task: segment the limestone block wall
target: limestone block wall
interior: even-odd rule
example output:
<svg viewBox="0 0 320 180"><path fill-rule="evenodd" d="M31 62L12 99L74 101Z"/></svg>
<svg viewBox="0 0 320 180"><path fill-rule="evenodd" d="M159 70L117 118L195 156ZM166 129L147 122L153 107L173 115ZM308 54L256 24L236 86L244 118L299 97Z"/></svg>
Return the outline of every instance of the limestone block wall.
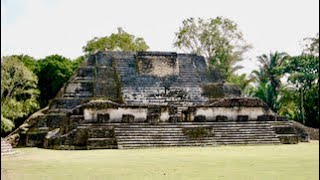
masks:
<svg viewBox="0 0 320 180"><path fill-rule="evenodd" d="M108 116L103 120L106 122L123 122L122 119L123 119L123 115L131 115L134 117L134 121L137 122L145 122L147 118L148 109L146 108L124 108L118 107L120 108L114 108L102 109L96 110L98 109L84 109L84 121L85 123L94 122L99 122L99 116L104 116L102 115Z"/></svg>
<svg viewBox="0 0 320 180"><path fill-rule="evenodd" d="M117 60L117 69L119 73L122 86L121 87L121 91L124 103L131 105L143 105L147 104L154 105L169 105L174 104L183 106L185 102L202 103L209 99L203 96L202 95L202 89L200 85L202 81L199 72L205 70L205 65L200 62L205 62L204 59L199 58L198 56L173 53L153 52L140 52L142 53L132 54ZM199 66L199 70L197 69L197 65Z"/></svg>
<svg viewBox="0 0 320 180"><path fill-rule="evenodd" d="M265 108L261 107L198 107L200 108L196 108L194 115L195 116L205 116L207 121L216 121L218 116L223 116L227 117L228 120L237 120L238 116L248 116L248 120L257 120L258 116L269 115L275 115L270 109L266 110Z"/></svg>
<svg viewBox="0 0 320 180"><path fill-rule="evenodd" d="M231 94L241 95L230 91L224 86L209 86L206 84L215 83L221 83L223 79L216 70L208 72L205 60L203 57L192 54L178 54L174 52L99 52L90 56L80 68L76 72L66 85L63 87L51 106L53 108L57 106L54 103L63 104L67 98L69 102L83 102L92 99L101 98L128 105L153 105L166 106L170 105L186 107L186 106L202 104L206 102L211 98L215 98L215 93L207 93L210 92L219 92L219 98L228 96ZM64 109L74 108L70 106L80 104L69 103Z"/></svg>
<svg viewBox="0 0 320 180"><path fill-rule="evenodd" d="M198 121L257 121L261 120L266 121L275 120L276 114L261 100L254 98L229 98L225 99L222 99L209 104L198 106L185 106L187 107L149 105L135 106L129 106L112 102L107 100L94 100L83 104L73 111L84 115L84 123L112 123L114 122L119 123L126 122L124 123L154 122L158 123L163 122L175 122Z"/></svg>

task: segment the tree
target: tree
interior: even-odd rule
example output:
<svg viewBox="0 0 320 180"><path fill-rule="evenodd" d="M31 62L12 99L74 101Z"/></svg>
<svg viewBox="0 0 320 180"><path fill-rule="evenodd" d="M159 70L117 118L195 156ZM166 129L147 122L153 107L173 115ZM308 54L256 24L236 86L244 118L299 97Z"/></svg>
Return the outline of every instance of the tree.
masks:
<svg viewBox="0 0 320 180"><path fill-rule="evenodd" d="M1 60L1 133L11 131L14 126L14 122L17 118L21 118L38 109L39 105L37 101L37 98L39 94L39 90L37 88L37 84L38 80L35 74L34 74L15 57L3 57Z"/></svg>
<svg viewBox="0 0 320 180"><path fill-rule="evenodd" d="M227 78L237 70L243 67L241 66L236 66L236 63L242 60L244 54L250 47L243 38L242 32L238 29L238 25L234 22L226 18L216 17L218 18L205 20L200 18L196 19L192 18L187 19L182 22L183 24L175 34L176 38L175 39L174 46L184 51L189 53L193 53L204 56L206 60L208 65L212 66L221 71L223 75Z"/></svg>
<svg viewBox="0 0 320 180"><path fill-rule="evenodd" d="M34 58L28 55L24 55L23 54L19 55L12 55L11 57L15 58L19 60L21 62L30 70L35 73L35 72L37 68L37 60Z"/></svg>
<svg viewBox="0 0 320 180"><path fill-rule="evenodd" d="M239 86L241 91L241 94L245 96L249 96L250 92L251 87L252 89L251 83L252 83L254 79L246 76L248 75L244 73L245 74L237 75L231 75L230 74L229 79L226 80L234 84Z"/></svg>
<svg viewBox="0 0 320 180"><path fill-rule="evenodd" d="M301 113L299 105L299 99L300 95L299 94L294 87L286 86L282 86L279 93L280 94L279 103L279 112L278 110L279 115L283 116L291 120L297 120L301 119Z"/></svg>
<svg viewBox="0 0 320 180"><path fill-rule="evenodd" d="M312 37L306 38L304 40L304 49L302 53L303 54L307 54L312 55L318 57L319 57L319 33L318 33L314 36L316 37Z"/></svg>
<svg viewBox="0 0 320 180"><path fill-rule="evenodd" d="M77 67L72 61L62 56L58 55L53 55L45 57L45 58L38 61L38 68L37 73L36 73L39 79L39 81L38 86L41 92L39 100L41 107L43 107L47 105L49 100L55 97L59 90L61 89L65 82L67 82Z"/></svg>
<svg viewBox="0 0 320 180"><path fill-rule="evenodd" d="M288 74L288 81L290 84L301 97L294 99L300 108L299 115L297 120L302 121L303 124L314 127L319 127L319 113L318 109L319 95L318 91L319 89L319 58L311 54L301 54L303 55L293 57L289 59L284 63L283 72Z"/></svg>
<svg viewBox="0 0 320 180"><path fill-rule="evenodd" d="M288 83L292 88L294 93L290 94L296 94L294 101L298 110L296 111L298 112L295 120L301 121L305 125L314 127L319 128L320 123L319 116L319 78L319 32L313 37L304 39L304 47L303 51L300 56L295 56L285 61L282 69L283 73L286 73L288 77Z"/></svg>
<svg viewBox="0 0 320 180"><path fill-rule="evenodd" d="M278 101L279 90L281 83L280 78L282 77L283 73L281 72L281 68L284 61L289 57L288 54L284 53L274 52L276 53L270 53L269 56L265 54L262 55L258 57L258 61L260 62L260 70L258 71L253 71L251 75L256 81L258 84L258 88L254 89L252 94L257 97L261 98L263 100L269 105L271 109L277 112L279 108Z"/></svg>
<svg viewBox="0 0 320 180"><path fill-rule="evenodd" d="M94 53L98 51L103 51L107 50L111 51L115 50L126 51L146 51L149 47L146 43L143 38L139 37L136 37L126 32L121 28L118 28L118 31L115 35L114 33L109 36L101 37L100 38L96 37L91 40L87 42L86 46L83 47L83 51L88 54L90 54Z"/></svg>

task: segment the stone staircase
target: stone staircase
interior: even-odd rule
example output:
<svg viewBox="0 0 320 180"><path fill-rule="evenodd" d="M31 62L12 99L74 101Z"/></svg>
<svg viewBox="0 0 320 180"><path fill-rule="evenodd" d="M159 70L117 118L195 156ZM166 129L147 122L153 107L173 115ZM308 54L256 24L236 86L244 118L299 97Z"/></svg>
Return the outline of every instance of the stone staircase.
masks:
<svg viewBox="0 0 320 180"><path fill-rule="evenodd" d="M304 142L308 142L309 140L309 136L307 132L299 132L297 128L294 127L292 122L288 121L274 121L270 123L281 143L286 144L295 144L299 142L299 141Z"/></svg>
<svg viewBox="0 0 320 180"><path fill-rule="evenodd" d="M246 122L223 122L215 123L214 127L216 131L215 138L217 139L217 143L220 145L239 144L279 144L280 142L278 137L271 125L270 122L253 121L250 121Z"/></svg>
<svg viewBox="0 0 320 180"><path fill-rule="evenodd" d="M11 155L15 154L15 152L12 147L10 143L5 140L1 138L1 156L6 155Z"/></svg>
<svg viewBox="0 0 320 180"><path fill-rule="evenodd" d="M209 146L235 144L278 144L280 143L279 139L271 126L269 122L249 121L251 122L220 122L192 123L166 124L159 124L155 125L145 124L132 124L122 125L115 128L115 134L117 141L118 149L127 148L161 147L178 146ZM191 137L184 133L184 129L189 128L200 128L198 127L207 128L212 128L213 132L213 135L195 138Z"/></svg>

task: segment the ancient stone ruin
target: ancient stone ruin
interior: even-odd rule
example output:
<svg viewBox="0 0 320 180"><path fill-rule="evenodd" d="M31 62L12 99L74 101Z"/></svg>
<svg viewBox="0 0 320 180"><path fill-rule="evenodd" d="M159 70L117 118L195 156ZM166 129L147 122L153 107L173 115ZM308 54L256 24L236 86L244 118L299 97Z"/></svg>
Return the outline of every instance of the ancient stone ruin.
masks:
<svg viewBox="0 0 320 180"><path fill-rule="evenodd" d="M16 154L15 153L14 149L13 149L11 144L5 140L6 139L1 138L1 156L10 155Z"/></svg>
<svg viewBox="0 0 320 180"><path fill-rule="evenodd" d="M266 104L257 98L242 98L238 87L224 82L223 78L217 70L209 70L203 57L192 54L179 54L171 52L98 52L88 58L50 103L49 109L42 114L33 118L30 122L28 127L19 132L19 139L18 146L33 146L57 149L88 149L111 148L131 148L169 146L210 146L234 144L266 144L295 143L299 140L294 129L288 121L272 112Z"/></svg>

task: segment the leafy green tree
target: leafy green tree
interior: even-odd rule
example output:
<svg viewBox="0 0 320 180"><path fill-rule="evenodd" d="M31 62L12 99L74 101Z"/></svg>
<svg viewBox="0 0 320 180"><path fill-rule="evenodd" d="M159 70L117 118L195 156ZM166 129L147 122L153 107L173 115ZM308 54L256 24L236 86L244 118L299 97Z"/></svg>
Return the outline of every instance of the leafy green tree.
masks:
<svg viewBox="0 0 320 180"><path fill-rule="evenodd" d="M301 110L299 106L299 99L300 95L299 94L296 90L296 88L288 86L282 86L280 90L279 106L279 112L278 110L279 115L286 117L291 120L299 120L301 115Z"/></svg>
<svg viewBox="0 0 320 180"><path fill-rule="evenodd" d="M75 59L73 61L72 59L73 69L74 70L80 67L83 62L85 61L86 57L87 56L80 56Z"/></svg>
<svg viewBox="0 0 320 180"><path fill-rule="evenodd" d="M251 75L255 80L258 84L257 88L253 90L255 92L252 92L253 96L258 97L265 101L269 106L271 109L277 112L279 109L279 105L278 101L281 82L280 80L283 74L281 71L281 68L284 61L289 58L288 54L284 53L274 52L276 53L270 53L269 56L265 54L262 55L258 57L258 61L260 62L260 67L259 71L253 71Z"/></svg>
<svg viewBox="0 0 320 180"><path fill-rule="evenodd" d="M17 58L13 56L8 57L3 57L1 60L1 133L11 131L14 126L14 121L18 118L24 117L30 113L33 112L39 108L39 105L37 101L37 98L39 94L39 90L37 88L37 84L38 80L35 74L34 74Z"/></svg>
<svg viewBox="0 0 320 180"><path fill-rule="evenodd" d="M22 54L20 55L12 55L11 57L15 58L22 62L27 68L33 72L35 72L37 68L37 60L34 58L28 55L24 55Z"/></svg>
<svg viewBox="0 0 320 180"><path fill-rule="evenodd" d="M318 91L319 89L319 58L311 54L301 54L303 55L293 57L287 60L284 64L283 71L288 74L288 81L290 85L294 87L299 96L295 101L299 106L300 109L298 119L300 121L304 124L315 127L319 127L319 113L318 109L319 95Z"/></svg>
<svg viewBox="0 0 320 180"><path fill-rule="evenodd" d="M230 75L228 79L227 80L227 81L239 86L242 94L244 96L249 96L250 94L250 89L252 89L251 83L252 83L254 79L246 76L248 75L244 73L245 74L237 75Z"/></svg>
<svg viewBox="0 0 320 180"><path fill-rule="evenodd" d="M58 92L63 85L67 82L77 67L78 66L74 65L72 61L62 56L58 55L53 55L45 57L45 58L38 61L38 68L37 73L36 73L39 79L38 88L39 86L40 92L40 96L39 100L41 107L43 107L47 105L49 100L55 97Z"/></svg>
<svg viewBox="0 0 320 180"><path fill-rule="evenodd" d="M115 35L114 33L109 36L101 37L96 37L91 40L87 42L86 46L83 47L83 51L88 54L90 54L94 53L98 51L103 51L107 50L111 51L115 50L126 51L146 51L149 47L146 43L143 38L139 37L136 37L126 32L121 28L118 28L118 31Z"/></svg>
<svg viewBox="0 0 320 180"><path fill-rule="evenodd" d="M220 70L227 80L230 75L239 69L243 67L235 64L243 59L243 55L250 47L243 38L242 32L238 29L238 25L234 22L226 18L220 17L216 17L218 18L204 20L200 18L196 19L192 18L187 19L182 22L182 27L180 27L178 32L175 33L176 38L174 44L174 46L184 51L189 53L193 53L204 56L208 64Z"/></svg>
<svg viewBox="0 0 320 180"><path fill-rule="evenodd" d="M250 89L250 96L257 97L264 101L272 110L276 109L277 105L278 105L276 99L274 97L274 92L270 84L271 83L262 82Z"/></svg>
<svg viewBox="0 0 320 180"><path fill-rule="evenodd" d="M313 37L304 39L304 48L302 54L299 56L295 56L285 61L282 70L287 75L288 79L288 86L290 86L292 90L291 97L294 96L295 97L292 102L295 102L295 105L297 114L294 119L297 120L308 126L319 128L319 70L319 32Z"/></svg>

